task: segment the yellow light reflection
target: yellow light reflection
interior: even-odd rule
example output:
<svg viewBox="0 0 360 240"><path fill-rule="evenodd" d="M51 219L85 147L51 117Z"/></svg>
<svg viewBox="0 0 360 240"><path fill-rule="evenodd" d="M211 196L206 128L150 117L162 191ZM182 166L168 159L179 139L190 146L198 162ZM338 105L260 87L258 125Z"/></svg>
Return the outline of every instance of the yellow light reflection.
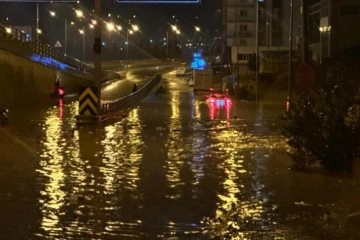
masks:
<svg viewBox="0 0 360 240"><path fill-rule="evenodd" d="M68 192L77 193L81 191L81 187L86 177L84 173L84 162L80 160L78 143L79 137L78 133L74 129L75 122L70 122L66 123L62 121L64 106L60 105L59 108L55 107L49 110L46 114L45 121L42 126L43 134L41 139L42 151L38 153L40 157L39 168L37 171L41 178L40 184L43 184L43 188L40 192L39 202L41 207L40 209L42 214L41 227L46 233L45 235L50 236L56 232L62 231L60 227L62 224L60 220L64 213L64 209L69 199ZM77 112L78 103L69 104L70 108L70 114ZM64 191L65 181L73 183L69 185L73 188ZM70 167L71 171L66 170ZM75 229L80 226L74 226Z"/></svg>
<svg viewBox="0 0 360 240"><path fill-rule="evenodd" d="M138 109L136 107L130 111L126 121L131 122L131 127L125 130L124 128L124 124L116 123L109 125L105 127L105 137L101 141L101 146L103 147L102 160L103 165L98 168L103 175L105 180L104 187L104 191L108 194L114 194L118 187L115 181L120 181L126 184L125 188L130 191L136 192L138 187L139 177L139 167L142 157L141 149L144 143L141 137L141 128L138 113ZM120 158L123 161L119 161Z"/></svg>
<svg viewBox="0 0 360 240"><path fill-rule="evenodd" d="M179 129L181 129L180 119L180 99L179 92L175 92L171 91L171 117L169 120L169 135L167 141L168 149L168 153L166 164L167 164L166 169L166 176L170 189L167 197L173 199L181 198L181 194L179 186L181 185L180 171L179 170L183 164L183 159L181 159L181 147L178 145L181 141L181 137Z"/></svg>
<svg viewBox="0 0 360 240"><path fill-rule="evenodd" d="M41 226L45 232L51 232L55 227L56 229L59 222L59 209L63 206L66 195L62 188L65 178L63 166L62 145L63 147L62 130L61 128L62 122L57 109L53 107L49 112L43 127L45 132L44 141L44 151L39 155L47 157L40 159L40 168L38 172L42 174L43 176L48 178L48 180L45 184L42 194L46 201L40 200L42 207L41 211L42 215Z"/></svg>

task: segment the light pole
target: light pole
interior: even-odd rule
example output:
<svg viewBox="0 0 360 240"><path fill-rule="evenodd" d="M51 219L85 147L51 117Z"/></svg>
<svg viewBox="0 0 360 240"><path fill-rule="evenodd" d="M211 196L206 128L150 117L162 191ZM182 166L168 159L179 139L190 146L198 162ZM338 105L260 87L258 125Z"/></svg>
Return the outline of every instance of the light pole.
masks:
<svg viewBox="0 0 360 240"><path fill-rule="evenodd" d="M39 27L39 5L37 2L36 7L36 41L38 41Z"/></svg>
<svg viewBox="0 0 360 240"><path fill-rule="evenodd" d="M166 34L166 60L168 60L169 56L169 33L167 29Z"/></svg>
<svg viewBox="0 0 360 240"><path fill-rule="evenodd" d="M175 32L176 35L180 35L181 33L180 29L177 29L179 28L175 25L171 25L171 28L173 32ZM173 47L169 50L173 50L170 52L173 53L169 55L172 55L174 58L174 47ZM167 41L167 45L169 45L169 41L167 39L168 43ZM168 48L167 51L169 51ZM168 53L167 53L168 55L170 54ZM172 46L174 45L173 43Z"/></svg>
<svg viewBox="0 0 360 240"><path fill-rule="evenodd" d="M41 29L39 27L39 6L37 2L36 9L36 41L37 41L39 40L39 36L38 35L42 33Z"/></svg>
<svg viewBox="0 0 360 240"><path fill-rule="evenodd" d="M67 19L65 19L64 28L64 52L66 56L67 54Z"/></svg>
<svg viewBox="0 0 360 240"><path fill-rule="evenodd" d="M81 29L79 29L79 33L83 36L82 43L83 41L82 45L83 49L82 52L83 50L82 56L83 54L83 61L85 61L85 37L84 22L83 24L83 28ZM84 16L83 12L80 10L75 10L76 16L81 20Z"/></svg>
<svg viewBox="0 0 360 240"><path fill-rule="evenodd" d="M85 30L84 25L82 29L79 29L79 32L82 36L82 47L83 49L82 48L83 55L82 53L83 62L85 62Z"/></svg>
<svg viewBox="0 0 360 240"><path fill-rule="evenodd" d="M130 45L129 38L129 33L130 35L134 34L134 33L139 31L139 29L138 25L132 25L132 27L131 25L132 29L128 29L126 38L127 40L127 48L126 50L127 60L128 62L130 58L129 55L129 49Z"/></svg>
<svg viewBox="0 0 360 240"><path fill-rule="evenodd" d="M289 56L288 77L288 93L286 105L286 109L287 113L289 113L291 105L291 93L292 71L292 48L293 42L292 44L293 38L292 40L293 22L293 0L290 0L290 8L289 33Z"/></svg>
<svg viewBox="0 0 360 240"><path fill-rule="evenodd" d="M256 1L256 63L255 67L256 81L256 91L255 95L256 97L256 103L258 103L258 78L259 72L259 1Z"/></svg>
<svg viewBox="0 0 360 240"><path fill-rule="evenodd" d="M126 69L128 69L129 63L129 34L132 35L134 31L130 29L128 29L126 33L127 33L126 36Z"/></svg>

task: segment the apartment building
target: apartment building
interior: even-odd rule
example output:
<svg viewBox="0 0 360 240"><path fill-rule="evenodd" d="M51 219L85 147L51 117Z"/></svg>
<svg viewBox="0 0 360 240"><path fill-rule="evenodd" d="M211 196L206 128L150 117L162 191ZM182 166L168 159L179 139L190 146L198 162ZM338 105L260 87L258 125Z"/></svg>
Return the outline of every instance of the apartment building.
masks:
<svg viewBox="0 0 360 240"><path fill-rule="evenodd" d="M323 59L339 56L346 50L360 45L360 33L359 29L360 21L360 0L308 0L308 25L307 29L309 58L312 63L317 64L321 63Z"/></svg>
<svg viewBox="0 0 360 240"><path fill-rule="evenodd" d="M287 68L288 62L288 56L290 43L289 39L290 25L290 0L258 0L258 6L256 0L223 0L223 14L224 36L226 40L226 44L231 57L231 62L234 73L242 74L247 72L247 64L251 56L259 52L260 72L274 72L283 71ZM292 30L293 34L292 40L293 44L293 49L297 49L299 45L299 32L300 28L299 23L300 10L299 3L293 5L294 9ZM258 11L258 21L257 18L257 9Z"/></svg>

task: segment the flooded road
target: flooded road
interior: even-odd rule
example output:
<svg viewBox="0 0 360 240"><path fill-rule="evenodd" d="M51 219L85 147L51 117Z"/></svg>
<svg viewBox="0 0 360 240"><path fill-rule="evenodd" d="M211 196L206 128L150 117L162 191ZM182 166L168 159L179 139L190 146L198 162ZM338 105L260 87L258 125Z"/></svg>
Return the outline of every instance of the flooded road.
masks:
<svg viewBox="0 0 360 240"><path fill-rule="evenodd" d="M126 118L98 125L76 127L77 102L65 102L60 106L49 103L31 108L11 110L11 124L0 128L1 165L0 172L0 239L216 239L340 239L341 222L360 202L359 181L318 173L297 173L290 170L291 162L287 154L288 148L286 140L281 133L284 122L278 119L284 108L280 104L243 102L232 99L231 103L218 102L208 103L201 94L195 94L185 81L171 73L163 76L163 91L148 97L135 108L126 112Z"/></svg>

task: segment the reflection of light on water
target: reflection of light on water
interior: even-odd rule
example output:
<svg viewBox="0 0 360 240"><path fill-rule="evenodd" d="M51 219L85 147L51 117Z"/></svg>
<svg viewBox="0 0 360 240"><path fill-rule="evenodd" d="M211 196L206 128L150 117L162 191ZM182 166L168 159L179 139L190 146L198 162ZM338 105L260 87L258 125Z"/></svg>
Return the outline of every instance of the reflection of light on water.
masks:
<svg viewBox="0 0 360 240"><path fill-rule="evenodd" d="M195 101L194 103L193 101L194 111L194 115L195 119L199 119L201 118L201 114L200 107L201 103L199 101Z"/></svg>
<svg viewBox="0 0 360 240"><path fill-rule="evenodd" d="M125 130L123 124L117 123L112 124L105 127L105 137L101 142L101 146L103 147L102 160L103 164L99 169L103 174L105 181L104 187L107 194L114 194L118 187L115 183L120 180L124 184L123 188L132 191L136 191L138 187L139 175L139 165L143 156L139 152L144 144L140 132L141 131L138 113L138 109L136 108L129 112L127 121L132 124L130 128Z"/></svg>
<svg viewBox="0 0 360 240"><path fill-rule="evenodd" d="M58 101L59 109L59 118L63 118L63 99L59 99Z"/></svg>
<svg viewBox="0 0 360 240"><path fill-rule="evenodd" d="M174 199L181 197L179 186L181 185L180 169L183 163L183 159L181 159L181 153L179 144L181 141L180 131L179 130L181 127L179 116L179 112L180 100L179 92L171 92L171 115L169 125L169 136L167 140L168 150L168 154L166 164L167 171L166 172L166 177L169 185L170 191L167 197Z"/></svg>
<svg viewBox="0 0 360 240"><path fill-rule="evenodd" d="M54 228L57 228L59 221L59 210L63 207L66 194L63 190L65 176L63 167L64 159L61 151L64 144L62 139L61 118L58 117L58 109L54 108L49 111L44 124L43 129L45 134L44 139L44 146L42 154L41 152L40 168L37 172L48 179L45 183L45 188L41 192L42 198L40 198L40 202L42 217L41 225L44 231L48 232L50 235Z"/></svg>
<svg viewBox="0 0 360 240"><path fill-rule="evenodd" d="M209 114L210 120L218 119L221 117L221 113L224 112L225 114L225 118L228 119L230 118L230 112L232 105L231 100L227 98L208 98L207 101L208 106L209 110Z"/></svg>
<svg viewBox="0 0 360 240"><path fill-rule="evenodd" d="M79 147L78 143L79 139L79 135L77 131L72 131L74 122L63 122L63 117L64 105L59 108L55 107L47 112L45 117L45 121L42 128L43 129L42 144L40 155L39 169L37 169L40 179L40 185L43 185L39 199L42 214L41 227L44 231L44 235L58 237L64 226L61 220L64 214L66 207L66 203L69 198L69 194L73 194L81 192L86 176L84 173L85 168L85 163L80 158ZM70 232L74 232L83 226L80 222L74 222L67 227ZM75 116L78 103L68 104L69 108L70 116ZM60 115L58 111L62 111ZM67 185L65 183L72 183Z"/></svg>
<svg viewBox="0 0 360 240"><path fill-rule="evenodd" d="M103 165L99 166L99 170L102 174L105 181L103 185L105 189L104 189L107 194L113 193L114 189L114 180L116 176L116 172L114 168L117 164L117 160L118 158L119 152L115 151L116 147L118 144L115 138L116 133L117 131L116 126L112 125L109 125L105 127L105 137L101 142L102 147L103 145L104 151L103 149L102 159Z"/></svg>
<svg viewBox="0 0 360 240"><path fill-rule="evenodd" d="M117 81L112 83L111 83L105 86L102 90L104 92L110 91L119 85L119 82Z"/></svg>
<svg viewBox="0 0 360 240"><path fill-rule="evenodd" d="M221 214L225 212L223 210L227 211L231 210L232 207L237 204L239 200L238 196L241 191L240 175L246 173L241 160L238 160L237 151L237 143L230 140L235 136L232 136L232 132L228 131L223 131L215 135L217 139L222 139L219 141L222 145L217 146L221 151L225 153L226 157L221 167L225 169L224 170L225 176L223 182L223 187L226 192L219 194L220 204L219 202L221 211L217 210L217 217L222 217Z"/></svg>
<svg viewBox="0 0 360 240"><path fill-rule="evenodd" d="M219 132L219 126L210 126L214 130L211 135L213 139L211 148L214 155L223 155L223 161L218 165L219 171L224 174L221 190L217 193L219 199L214 219L221 219L224 229L231 225L233 229L265 229L277 223L272 217L271 223L269 215L273 214L274 206L268 206L269 198L263 190L264 188L261 177L263 168L263 162L268 156L268 151L275 148L279 148L283 149L286 144L284 139L280 136L268 136L266 132L268 128L265 125L261 115L253 123L233 122L232 128L223 128ZM210 219L210 225L216 224L216 220L213 223ZM260 110L259 115L263 114Z"/></svg>

